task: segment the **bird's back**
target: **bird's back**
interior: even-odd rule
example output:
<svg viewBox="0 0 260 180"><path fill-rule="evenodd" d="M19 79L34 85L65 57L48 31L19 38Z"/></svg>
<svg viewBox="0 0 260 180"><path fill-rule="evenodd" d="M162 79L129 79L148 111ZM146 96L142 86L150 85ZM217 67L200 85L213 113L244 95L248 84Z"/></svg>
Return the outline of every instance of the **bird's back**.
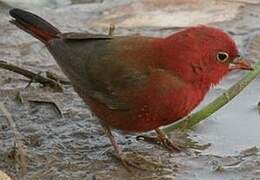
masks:
<svg viewBox="0 0 260 180"><path fill-rule="evenodd" d="M90 39L86 40L78 39L55 39L49 43L48 48L64 72L71 80L75 89L84 100L91 106L93 111L103 120L113 127L128 131L146 131L175 121L192 110L202 98L201 94L196 94L196 100L189 98L191 87L184 82L172 72L162 69L159 62L161 54L160 47L157 42L161 39L146 37L117 37L110 39Z"/></svg>

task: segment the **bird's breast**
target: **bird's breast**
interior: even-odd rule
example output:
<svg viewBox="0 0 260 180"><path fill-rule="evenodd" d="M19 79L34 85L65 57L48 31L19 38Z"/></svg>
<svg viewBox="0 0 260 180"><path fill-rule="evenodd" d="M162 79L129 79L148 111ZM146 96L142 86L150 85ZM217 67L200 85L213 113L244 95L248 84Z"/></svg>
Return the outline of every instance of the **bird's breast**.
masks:
<svg viewBox="0 0 260 180"><path fill-rule="evenodd" d="M131 109L124 111L120 111L108 109L105 105L100 103L93 99L87 97L83 98L90 106L93 112L102 120L112 127L118 129L130 132L144 132L152 130L161 126L167 125L177 121L183 117L187 115L200 103L203 98L203 95L200 90L195 90L188 87L179 90L179 91L174 90L166 94L161 92L158 94L153 88L151 91L145 90L145 93L141 93L137 95L132 94L131 99Z"/></svg>

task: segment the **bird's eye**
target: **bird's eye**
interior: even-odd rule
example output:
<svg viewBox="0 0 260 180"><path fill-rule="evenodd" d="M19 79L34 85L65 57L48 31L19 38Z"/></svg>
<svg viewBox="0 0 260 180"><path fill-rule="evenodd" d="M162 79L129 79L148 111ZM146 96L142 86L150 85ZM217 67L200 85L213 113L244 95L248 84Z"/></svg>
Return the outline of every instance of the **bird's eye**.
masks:
<svg viewBox="0 0 260 180"><path fill-rule="evenodd" d="M216 58L219 62L223 62L222 63L227 61L229 58L229 57L228 53L224 52L218 52Z"/></svg>

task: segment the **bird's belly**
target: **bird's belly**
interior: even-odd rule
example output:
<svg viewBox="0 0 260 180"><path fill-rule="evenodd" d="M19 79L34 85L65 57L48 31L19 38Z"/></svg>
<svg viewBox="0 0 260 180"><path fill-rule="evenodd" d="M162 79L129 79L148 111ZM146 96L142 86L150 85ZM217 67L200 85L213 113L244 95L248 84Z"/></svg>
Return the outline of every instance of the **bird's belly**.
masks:
<svg viewBox="0 0 260 180"><path fill-rule="evenodd" d="M152 130L156 128L170 124L179 120L183 117L189 114L199 103L202 100L203 96L197 93L195 97L193 94L191 94L182 98L186 98L184 102L177 107L173 100L172 106L171 104L163 105L162 104L158 105L149 103L149 107L146 103L142 105L137 108L127 111L119 110L112 110L108 108L103 104L98 102L94 99L87 97L82 97L86 103L90 106L91 110L96 114L96 116L113 128L129 132L144 132Z"/></svg>

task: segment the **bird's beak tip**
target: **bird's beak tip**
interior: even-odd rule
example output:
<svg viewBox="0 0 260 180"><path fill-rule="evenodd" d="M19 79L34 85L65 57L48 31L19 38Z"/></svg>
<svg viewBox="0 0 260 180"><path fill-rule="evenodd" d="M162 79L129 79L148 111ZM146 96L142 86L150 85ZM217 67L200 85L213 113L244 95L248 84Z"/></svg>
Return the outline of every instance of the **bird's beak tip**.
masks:
<svg viewBox="0 0 260 180"><path fill-rule="evenodd" d="M254 69L248 61L249 60L247 60L243 58L240 57L235 59L234 58L233 62L230 63L229 68L231 70L239 69L244 70L250 70L250 71L254 70Z"/></svg>

